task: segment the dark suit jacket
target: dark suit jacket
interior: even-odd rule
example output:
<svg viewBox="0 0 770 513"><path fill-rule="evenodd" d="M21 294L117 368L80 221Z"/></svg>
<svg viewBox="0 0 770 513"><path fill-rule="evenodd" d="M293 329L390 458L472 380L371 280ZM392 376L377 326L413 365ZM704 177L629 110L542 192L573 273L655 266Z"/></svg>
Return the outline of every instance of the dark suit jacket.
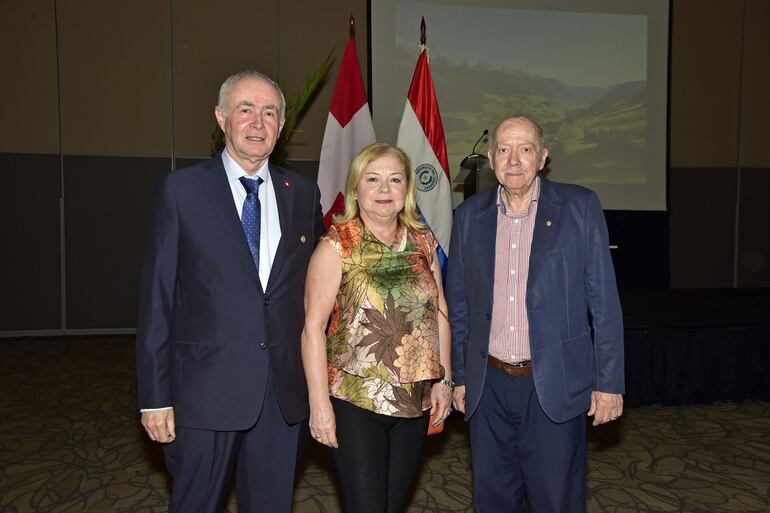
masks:
<svg viewBox="0 0 770 513"><path fill-rule="evenodd" d="M541 188L531 253L526 300L534 380L539 402L548 416L556 422L566 421L589 409L591 390L613 393L624 393L624 356L622 315L608 243L607 228L598 198L594 193L582 187L551 182L541 176ZM471 417L481 398L486 372L492 310L497 209L497 188L470 198L458 207L454 217L446 287L453 346L453 378L458 384L466 386L466 419Z"/></svg>
<svg viewBox="0 0 770 513"><path fill-rule="evenodd" d="M265 291L262 287L239 219L220 154L210 161L165 175L160 182L148 234L140 284L140 301L136 343L139 408L174 407L176 423L186 427L215 430L243 430L254 424L260 414L269 371L284 418L290 425L308 417L306 389L300 355L300 337L304 322L303 292L307 266L315 245L324 229L317 185L274 164L269 167L276 196L282 234Z"/></svg>

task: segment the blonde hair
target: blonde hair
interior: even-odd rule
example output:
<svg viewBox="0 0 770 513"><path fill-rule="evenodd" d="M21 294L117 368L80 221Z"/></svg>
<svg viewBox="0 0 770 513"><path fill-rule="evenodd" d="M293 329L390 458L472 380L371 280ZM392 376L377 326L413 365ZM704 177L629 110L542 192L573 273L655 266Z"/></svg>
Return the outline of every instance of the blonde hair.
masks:
<svg viewBox="0 0 770 513"><path fill-rule="evenodd" d="M343 223L356 218L359 214L359 209L355 194L357 186L367 167L374 161L386 155L391 155L397 158L402 165L406 177L407 187L404 206L398 215L398 222L402 225L414 230L421 230L425 228L418 215L416 205L416 185L414 172L409 158L404 151L397 147L384 143L373 143L362 149L353 160L346 179L344 213L340 215L334 215L333 223Z"/></svg>

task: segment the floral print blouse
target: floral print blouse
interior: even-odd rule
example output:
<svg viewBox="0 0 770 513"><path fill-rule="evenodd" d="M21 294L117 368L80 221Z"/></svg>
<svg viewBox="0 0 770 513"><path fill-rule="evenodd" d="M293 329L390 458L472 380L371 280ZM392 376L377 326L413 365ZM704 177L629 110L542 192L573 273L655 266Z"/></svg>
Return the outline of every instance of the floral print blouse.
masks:
<svg viewBox="0 0 770 513"><path fill-rule="evenodd" d="M438 291L431 265L437 243L431 232L402 229L392 249L378 240L358 218L341 224L333 224L322 238L330 243L342 258L342 278L327 330L327 348L329 389L332 396L373 412L398 417L417 417L430 407L431 381L442 376L439 354L438 317Z"/></svg>

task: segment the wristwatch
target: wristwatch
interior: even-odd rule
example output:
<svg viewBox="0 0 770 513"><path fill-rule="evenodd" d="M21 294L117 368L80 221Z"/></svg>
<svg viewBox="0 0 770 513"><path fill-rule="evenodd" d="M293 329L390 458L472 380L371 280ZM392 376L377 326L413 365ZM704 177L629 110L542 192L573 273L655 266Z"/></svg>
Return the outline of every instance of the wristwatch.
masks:
<svg viewBox="0 0 770 513"><path fill-rule="evenodd" d="M454 389L456 384L455 383L453 380L447 379L442 379L438 382L451 388L452 389Z"/></svg>

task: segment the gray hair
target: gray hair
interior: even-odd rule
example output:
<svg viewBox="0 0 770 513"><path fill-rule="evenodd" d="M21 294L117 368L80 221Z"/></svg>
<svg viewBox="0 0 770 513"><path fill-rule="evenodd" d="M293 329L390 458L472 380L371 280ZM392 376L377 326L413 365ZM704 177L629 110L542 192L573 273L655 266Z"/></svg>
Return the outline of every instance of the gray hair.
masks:
<svg viewBox="0 0 770 513"><path fill-rule="evenodd" d="M220 88L218 98L218 106L225 115L227 115L227 98L232 87L242 80L249 79L255 79L263 81L274 88L280 99L279 118L280 122L285 122L285 113L286 103L284 95L282 91L276 82L266 75L256 70L244 70L231 75L223 82Z"/></svg>
<svg viewBox="0 0 770 513"><path fill-rule="evenodd" d="M529 122L535 129L539 144L538 153L542 152L545 147L545 141L542 128L539 124L529 117L524 115L515 115L504 119L497 125L493 132L491 140L493 148L497 142L496 138L498 131L502 125L510 121L517 120L523 120Z"/></svg>

